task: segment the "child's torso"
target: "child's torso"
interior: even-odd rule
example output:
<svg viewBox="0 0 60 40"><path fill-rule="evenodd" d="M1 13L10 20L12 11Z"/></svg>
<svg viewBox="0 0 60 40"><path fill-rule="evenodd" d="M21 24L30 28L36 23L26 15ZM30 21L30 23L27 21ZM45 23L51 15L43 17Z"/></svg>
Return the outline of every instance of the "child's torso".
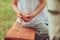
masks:
<svg viewBox="0 0 60 40"><path fill-rule="evenodd" d="M21 12L26 13L32 13L39 7L40 3L40 1L38 0L18 0L18 8ZM47 10L45 9L44 8L42 12L41 12L34 18L33 19L30 23L34 24L35 23L46 22L45 20L47 20L47 17L46 13L47 15Z"/></svg>
<svg viewBox="0 0 60 40"><path fill-rule="evenodd" d="M20 10L21 11L25 13L33 13L38 7L40 3L39 0L18 0L18 7Z"/></svg>

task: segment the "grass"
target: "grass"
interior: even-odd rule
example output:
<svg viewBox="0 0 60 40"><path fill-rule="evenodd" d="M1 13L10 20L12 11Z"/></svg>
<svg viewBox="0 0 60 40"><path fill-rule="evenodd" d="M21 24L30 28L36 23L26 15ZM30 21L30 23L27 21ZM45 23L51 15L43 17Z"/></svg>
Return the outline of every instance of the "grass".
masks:
<svg viewBox="0 0 60 40"><path fill-rule="evenodd" d="M12 25L15 20L16 20L16 16L12 9L12 0L0 0L0 40L4 40L4 36Z"/></svg>

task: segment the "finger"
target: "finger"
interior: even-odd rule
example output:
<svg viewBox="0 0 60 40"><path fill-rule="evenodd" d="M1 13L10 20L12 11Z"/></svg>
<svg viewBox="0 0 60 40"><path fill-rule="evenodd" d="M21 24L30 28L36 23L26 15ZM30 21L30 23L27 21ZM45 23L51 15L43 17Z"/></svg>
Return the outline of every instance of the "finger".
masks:
<svg viewBox="0 0 60 40"><path fill-rule="evenodd" d="M19 15L18 16L19 18L23 18L23 16Z"/></svg>
<svg viewBox="0 0 60 40"><path fill-rule="evenodd" d="M26 22L32 21L29 19L24 19L25 23Z"/></svg>
<svg viewBox="0 0 60 40"><path fill-rule="evenodd" d="M26 15L24 18L30 18L31 16Z"/></svg>
<svg viewBox="0 0 60 40"><path fill-rule="evenodd" d="M19 15L23 16L20 12Z"/></svg>
<svg viewBox="0 0 60 40"><path fill-rule="evenodd" d="M26 17L30 17L32 15L23 15Z"/></svg>
<svg viewBox="0 0 60 40"><path fill-rule="evenodd" d="M19 16L18 17L22 19L24 17Z"/></svg>
<svg viewBox="0 0 60 40"><path fill-rule="evenodd" d="M30 19L30 17L25 17L26 19Z"/></svg>

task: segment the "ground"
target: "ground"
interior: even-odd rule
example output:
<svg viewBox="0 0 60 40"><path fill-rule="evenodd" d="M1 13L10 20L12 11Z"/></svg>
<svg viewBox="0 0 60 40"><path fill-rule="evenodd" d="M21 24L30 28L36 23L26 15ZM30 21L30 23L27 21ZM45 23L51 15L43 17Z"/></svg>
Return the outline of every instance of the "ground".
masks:
<svg viewBox="0 0 60 40"><path fill-rule="evenodd" d="M16 19L16 15L12 9L12 0L0 0L0 40L4 40L4 36L12 25L13 23Z"/></svg>

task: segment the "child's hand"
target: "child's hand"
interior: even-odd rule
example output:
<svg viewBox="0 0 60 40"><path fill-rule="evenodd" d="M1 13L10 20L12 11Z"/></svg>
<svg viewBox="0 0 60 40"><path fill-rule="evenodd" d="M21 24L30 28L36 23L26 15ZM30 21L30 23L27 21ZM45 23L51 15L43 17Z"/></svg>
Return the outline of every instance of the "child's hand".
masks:
<svg viewBox="0 0 60 40"><path fill-rule="evenodd" d="M17 13L17 16L21 19L23 19L23 17L22 13L18 12L20 13Z"/></svg>
<svg viewBox="0 0 60 40"><path fill-rule="evenodd" d="M25 22L28 22L30 21L35 17L31 14L25 14L23 19L24 19Z"/></svg>

